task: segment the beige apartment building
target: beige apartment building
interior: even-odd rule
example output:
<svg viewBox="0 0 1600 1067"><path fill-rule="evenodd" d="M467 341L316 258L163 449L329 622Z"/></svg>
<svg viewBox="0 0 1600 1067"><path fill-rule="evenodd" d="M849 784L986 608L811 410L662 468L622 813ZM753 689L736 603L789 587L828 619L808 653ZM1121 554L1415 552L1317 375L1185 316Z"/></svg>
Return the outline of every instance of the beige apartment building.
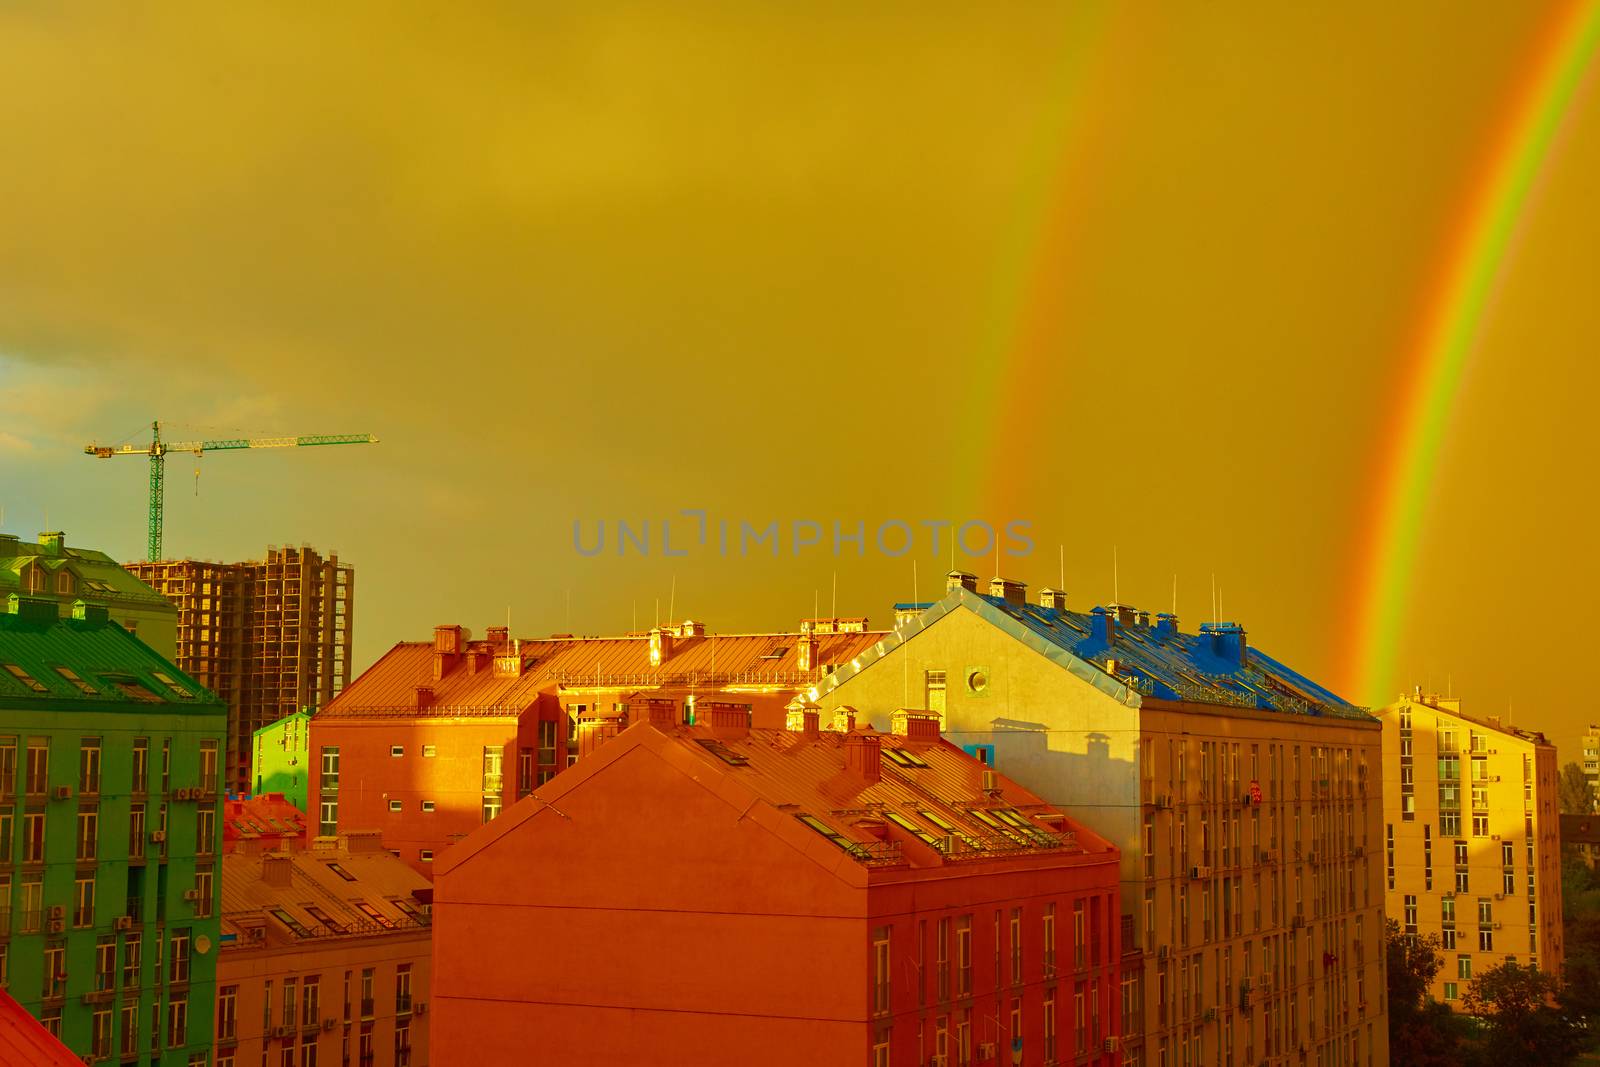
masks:
<svg viewBox="0 0 1600 1067"><path fill-rule="evenodd" d="M1474 975L1503 962L1531 963L1559 977L1563 958L1557 750L1542 734L1516 728L1495 717L1477 718L1461 714L1460 701L1418 692L1382 709L1384 758L1384 858L1388 915L1412 933L1440 935L1446 962L1432 988L1434 998L1456 1005Z"/></svg>
<svg viewBox="0 0 1600 1067"><path fill-rule="evenodd" d="M1122 992L1117 1042L1122 1064L1132 1067L1242 1067L1264 1063L1375 1066L1389 1063L1381 932L1383 915L1381 727L1378 720L1247 644L1244 629L1226 622L1183 634L1176 618L1119 606L1071 612L1059 590L1044 590L1037 604L1026 601L1022 584L995 578L983 595L974 576L955 571L939 603L900 606L896 630L835 672L809 695L824 711L918 705L941 714L944 734L1121 848Z"/></svg>

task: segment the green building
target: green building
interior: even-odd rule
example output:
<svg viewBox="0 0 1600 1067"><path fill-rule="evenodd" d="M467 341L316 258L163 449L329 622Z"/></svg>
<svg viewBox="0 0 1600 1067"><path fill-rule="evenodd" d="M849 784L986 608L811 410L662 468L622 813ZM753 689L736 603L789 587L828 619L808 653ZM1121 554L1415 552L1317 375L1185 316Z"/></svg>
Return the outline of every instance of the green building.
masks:
<svg viewBox="0 0 1600 1067"><path fill-rule="evenodd" d="M302 710L254 731L251 764L251 781L253 794L281 793L289 803L302 812L307 811L307 770L309 755L309 728L312 717L310 710Z"/></svg>
<svg viewBox="0 0 1600 1067"><path fill-rule="evenodd" d="M220 749L226 731L226 707L208 692L107 616L106 608L80 603L63 619L54 603L11 594L0 617L0 985L85 1060L155 1067L207 1065L215 1016L215 973L219 939Z"/></svg>
<svg viewBox="0 0 1600 1067"><path fill-rule="evenodd" d="M62 616L70 616L77 599L106 608L109 616L169 661L175 660L179 607L102 552L67 546L63 532L41 532L37 545L21 541L14 535L0 533L0 603L11 593L53 603Z"/></svg>

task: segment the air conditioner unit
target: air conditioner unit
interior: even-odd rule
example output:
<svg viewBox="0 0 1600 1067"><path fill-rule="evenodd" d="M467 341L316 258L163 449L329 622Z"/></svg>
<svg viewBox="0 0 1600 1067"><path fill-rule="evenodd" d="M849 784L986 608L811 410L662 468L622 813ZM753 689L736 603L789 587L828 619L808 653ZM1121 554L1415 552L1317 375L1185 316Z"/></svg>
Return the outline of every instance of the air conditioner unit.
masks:
<svg viewBox="0 0 1600 1067"><path fill-rule="evenodd" d="M1167 959L1170 955L1170 945L1163 944L1157 947L1157 958L1162 960Z"/></svg>
<svg viewBox="0 0 1600 1067"><path fill-rule="evenodd" d="M53 919L48 921L47 928L49 933L54 934L59 934L64 932L65 928L64 920L58 919Z"/></svg>
<svg viewBox="0 0 1600 1067"><path fill-rule="evenodd" d="M166 831L162 830L155 830L150 833L150 840L154 843L165 843L167 836Z"/></svg>
<svg viewBox="0 0 1600 1067"><path fill-rule="evenodd" d="M201 900L201 895L199 891L195 889L190 889L183 892L183 899L187 902L197 902Z"/></svg>
<svg viewBox="0 0 1600 1067"><path fill-rule="evenodd" d="M294 1036L295 1032L293 1026L281 1025L273 1028L272 1032L273 1036L279 1038L288 1038Z"/></svg>
<svg viewBox="0 0 1600 1067"><path fill-rule="evenodd" d="M427 1002L420 1001L415 1004L414 1011L414 1015L421 1015L426 1014L427 1008Z"/></svg>
<svg viewBox="0 0 1600 1067"><path fill-rule="evenodd" d="M929 1060L929 1067L946 1067L947 1063L947 1056L940 1054L933 1054Z"/></svg>
<svg viewBox="0 0 1600 1067"><path fill-rule="evenodd" d="M992 1042L980 1042L977 1047L977 1059L981 1061L986 1060L994 1060L996 1044Z"/></svg>
<svg viewBox="0 0 1600 1067"><path fill-rule="evenodd" d="M1314 850L1307 855L1307 861L1312 865L1319 865L1319 854Z"/></svg>
<svg viewBox="0 0 1600 1067"><path fill-rule="evenodd" d="M1251 795L1247 792L1241 796L1241 801L1244 806L1250 806L1253 802Z"/></svg>
<svg viewBox="0 0 1600 1067"><path fill-rule="evenodd" d="M997 788L995 772L987 769L982 772L982 787L984 791L991 791Z"/></svg>
<svg viewBox="0 0 1600 1067"><path fill-rule="evenodd" d="M1276 849L1268 849L1263 852L1263 862L1269 864L1276 864L1278 861L1278 853Z"/></svg>
<svg viewBox="0 0 1600 1067"><path fill-rule="evenodd" d="M1162 793L1157 798L1157 808L1170 809L1173 807L1173 796L1169 793Z"/></svg>
<svg viewBox="0 0 1600 1067"><path fill-rule="evenodd" d="M337 1021L334 1017L327 1017L322 1020L321 1028L325 1031L329 1031L335 1028Z"/></svg>
<svg viewBox="0 0 1600 1067"><path fill-rule="evenodd" d="M1208 1023L1216 1021L1217 1015L1217 1009L1214 1007L1207 1007L1203 1014L1203 1021Z"/></svg>
<svg viewBox="0 0 1600 1067"><path fill-rule="evenodd" d="M1120 1042L1118 1037L1114 1036L1109 1036L1104 1038L1102 1047L1104 1052L1112 1052L1117 1051Z"/></svg>
<svg viewBox="0 0 1600 1067"><path fill-rule="evenodd" d="M1504 893L1495 893L1492 898L1496 901L1500 901L1504 900Z"/></svg>
<svg viewBox="0 0 1600 1067"><path fill-rule="evenodd" d="M1253 990L1254 986L1253 978L1247 976L1242 979L1240 984L1241 992L1245 993L1249 993Z"/></svg>
<svg viewBox="0 0 1600 1067"><path fill-rule="evenodd" d="M133 920L131 916L117 916L114 922L114 929L118 931L127 931L133 928Z"/></svg>
<svg viewBox="0 0 1600 1067"><path fill-rule="evenodd" d="M55 786L52 792L52 796L57 800L64 800L69 799L72 795L72 787L65 785Z"/></svg>
<svg viewBox="0 0 1600 1067"><path fill-rule="evenodd" d="M1502 925L1500 922L1493 922L1493 929L1500 929Z"/></svg>
<svg viewBox="0 0 1600 1067"><path fill-rule="evenodd" d="M56 920L65 919L65 907L58 905L54 905L45 909L47 919Z"/></svg>
<svg viewBox="0 0 1600 1067"><path fill-rule="evenodd" d="M1291 926L1293 928L1299 928L1305 926L1305 919L1303 915L1298 914L1292 917Z"/></svg>
<svg viewBox="0 0 1600 1067"><path fill-rule="evenodd" d="M1190 877L1197 880L1209 878L1212 872L1209 866L1197 865L1191 867Z"/></svg>
<svg viewBox="0 0 1600 1067"><path fill-rule="evenodd" d="M1360 845L1356 845L1354 848L1353 853L1356 858L1360 858L1364 857L1364 847Z"/></svg>

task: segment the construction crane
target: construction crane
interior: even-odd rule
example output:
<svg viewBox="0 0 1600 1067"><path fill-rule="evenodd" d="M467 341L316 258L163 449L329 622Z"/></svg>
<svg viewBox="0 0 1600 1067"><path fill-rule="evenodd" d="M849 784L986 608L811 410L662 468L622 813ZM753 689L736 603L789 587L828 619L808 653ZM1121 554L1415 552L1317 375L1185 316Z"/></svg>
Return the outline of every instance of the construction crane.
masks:
<svg viewBox="0 0 1600 1067"><path fill-rule="evenodd" d="M311 435L256 438L243 438L177 442L163 442L160 433L160 422L152 422L152 441L148 446L132 445L105 446L94 443L85 446L84 453L104 459L120 456L147 456L149 460L149 501L147 554L150 561L161 560L164 504L164 471L166 454L174 452L195 454L198 458L204 452L238 449L299 447L354 444L376 444L377 438L370 434Z"/></svg>

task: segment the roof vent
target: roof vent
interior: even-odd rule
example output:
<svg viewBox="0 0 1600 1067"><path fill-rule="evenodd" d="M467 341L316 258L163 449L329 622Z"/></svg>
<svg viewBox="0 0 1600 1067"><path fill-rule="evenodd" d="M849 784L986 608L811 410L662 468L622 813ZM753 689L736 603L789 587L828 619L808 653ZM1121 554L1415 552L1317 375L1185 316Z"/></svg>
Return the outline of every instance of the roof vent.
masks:
<svg viewBox="0 0 1600 1067"><path fill-rule="evenodd" d="M1109 645L1113 642L1111 621L1112 617L1110 612L1103 606L1096 606L1091 613L1091 637L1096 641Z"/></svg>
<svg viewBox="0 0 1600 1067"><path fill-rule="evenodd" d="M1247 648L1246 631L1236 622L1222 622L1213 627L1202 625L1201 631L1211 630L1212 636L1212 650L1216 656L1236 666L1244 666Z"/></svg>
<svg viewBox="0 0 1600 1067"><path fill-rule="evenodd" d="M440 625L435 627L433 676L435 680L441 679L449 673L461 658L465 636L463 627L459 625Z"/></svg>
<svg viewBox="0 0 1600 1067"><path fill-rule="evenodd" d="M997 576L990 579L988 594L992 597L1000 598L1009 604L1021 606L1026 604L1026 583Z"/></svg>
<svg viewBox="0 0 1600 1067"><path fill-rule="evenodd" d="M1066 600L1067 596L1066 591L1047 587L1041 590L1039 596L1039 602L1041 607L1058 611L1063 611L1067 609Z"/></svg>
<svg viewBox="0 0 1600 1067"><path fill-rule="evenodd" d="M718 701L696 701L696 721L710 726L714 732L729 734L746 734L750 728L751 710L749 705Z"/></svg>
<svg viewBox="0 0 1600 1067"><path fill-rule="evenodd" d="M659 627L655 627L649 633L649 662L651 667L659 667L671 655L673 636L672 630Z"/></svg>
<svg viewBox="0 0 1600 1067"><path fill-rule="evenodd" d="M64 531L52 531L50 532L41 532L39 536L39 545L45 550L45 554L56 556L61 555L64 547Z"/></svg>
<svg viewBox="0 0 1600 1067"><path fill-rule="evenodd" d="M808 621L802 623L802 632L797 643L797 669L803 671L810 671L816 669L818 665L818 642L811 630L811 625Z"/></svg>
<svg viewBox="0 0 1600 1067"><path fill-rule="evenodd" d="M79 620L95 623L105 623L109 618L109 610L104 606L90 604L79 598L72 604L72 618Z"/></svg>
<svg viewBox="0 0 1600 1067"><path fill-rule="evenodd" d="M1137 609L1129 605L1115 604L1111 606L1120 627L1130 627L1136 624L1138 614Z"/></svg>
<svg viewBox="0 0 1600 1067"><path fill-rule="evenodd" d="M638 702L644 709L643 720L660 730L668 730L679 724L680 718L677 703L673 700L661 698L646 698Z"/></svg>
<svg viewBox="0 0 1600 1067"><path fill-rule="evenodd" d="M435 694L432 686L418 686L415 690L415 708L420 711L430 708L435 704Z"/></svg>
<svg viewBox="0 0 1600 1067"><path fill-rule="evenodd" d="M280 888L288 888L291 884L291 875L294 860L286 855L269 853L262 856L262 880L265 884Z"/></svg>
<svg viewBox="0 0 1600 1067"><path fill-rule="evenodd" d="M53 601L23 596L13 593L7 596L7 613L32 621L49 622L59 619L59 610Z"/></svg>
<svg viewBox="0 0 1600 1067"><path fill-rule="evenodd" d="M969 572L954 570L946 574L946 588L947 592L960 588L973 592L977 592L977 576Z"/></svg>
<svg viewBox="0 0 1600 1067"><path fill-rule="evenodd" d="M797 703L791 705L786 712L786 728L788 732L801 733L809 740L818 738L820 731L820 714L817 704Z"/></svg>
<svg viewBox="0 0 1600 1067"><path fill-rule="evenodd" d="M1175 637L1178 633L1178 617L1172 613L1163 612L1156 615L1156 622L1153 630L1159 637L1166 638Z"/></svg>
<svg viewBox="0 0 1600 1067"><path fill-rule="evenodd" d="M832 729L837 732L850 733L855 730L856 718L856 711L853 707L846 705L836 709L833 718Z"/></svg>
<svg viewBox="0 0 1600 1067"><path fill-rule="evenodd" d="M938 714L925 710L900 709L891 714L891 732L912 742L928 742L937 741L940 736L940 718Z"/></svg>

